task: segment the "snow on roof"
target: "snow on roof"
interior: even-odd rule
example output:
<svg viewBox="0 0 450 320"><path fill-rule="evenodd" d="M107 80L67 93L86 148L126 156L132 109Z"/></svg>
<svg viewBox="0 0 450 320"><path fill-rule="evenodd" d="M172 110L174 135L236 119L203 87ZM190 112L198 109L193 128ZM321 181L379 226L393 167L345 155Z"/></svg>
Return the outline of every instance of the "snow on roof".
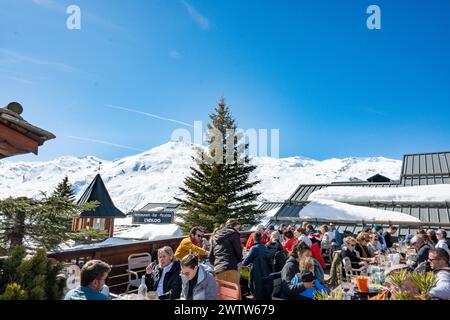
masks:
<svg viewBox="0 0 450 320"><path fill-rule="evenodd" d="M450 201L450 184L438 184L434 185L428 185L392 188L375 188L353 187L346 187L332 186L314 192L308 197L308 201L321 200L331 200L349 202L358 201L400 201L423 202Z"/></svg>
<svg viewBox="0 0 450 320"><path fill-rule="evenodd" d="M112 237L100 242L89 244L85 244L74 246L72 246L68 243L65 244L60 246L58 251L76 250L89 249L112 246L116 245L132 243L137 241L133 239L125 239L114 237Z"/></svg>
<svg viewBox="0 0 450 320"><path fill-rule="evenodd" d="M178 225L174 224L142 224L135 228L126 230L122 232L118 232L115 236L117 237L131 239L154 240L160 240L170 238L183 236L182 232Z"/></svg>
<svg viewBox="0 0 450 320"><path fill-rule="evenodd" d="M418 218L403 213L383 210L361 206L351 205L330 200L314 200L304 207L299 213L299 217L306 220L316 219L337 222L341 221L370 222L386 221L405 222L421 222Z"/></svg>

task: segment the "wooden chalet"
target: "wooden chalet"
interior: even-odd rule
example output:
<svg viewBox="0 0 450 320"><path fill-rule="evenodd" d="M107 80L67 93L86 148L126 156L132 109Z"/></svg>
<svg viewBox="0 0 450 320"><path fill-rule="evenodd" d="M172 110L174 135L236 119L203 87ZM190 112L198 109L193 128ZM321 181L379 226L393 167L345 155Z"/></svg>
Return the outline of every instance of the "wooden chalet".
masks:
<svg viewBox="0 0 450 320"><path fill-rule="evenodd" d="M0 159L16 155L30 153L38 154L38 147L48 140L54 139L56 135L32 125L23 119L20 115L23 111L22 106L16 102L11 102L6 107L0 108Z"/></svg>
<svg viewBox="0 0 450 320"><path fill-rule="evenodd" d="M98 207L91 211L85 211L81 212L79 217L73 218L72 225L72 231L76 231L84 229L90 229L92 228L106 230L111 238L114 233L114 218L124 218L126 215L115 206L100 175L98 173L89 185L77 203L78 205L82 205L92 201L97 201L100 203Z"/></svg>

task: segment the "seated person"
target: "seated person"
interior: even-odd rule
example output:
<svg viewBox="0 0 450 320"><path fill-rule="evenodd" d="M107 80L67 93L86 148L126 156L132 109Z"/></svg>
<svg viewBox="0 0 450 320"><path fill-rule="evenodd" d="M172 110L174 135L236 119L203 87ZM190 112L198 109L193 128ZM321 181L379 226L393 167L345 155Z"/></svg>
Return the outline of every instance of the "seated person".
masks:
<svg viewBox="0 0 450 320"><path fill-rule="evenodd" d="M302 252L311 249L305 244L301 242L295 245L288 259L281 272L281 278L282 282L281 291L281 299L294 299L299 300L303 298L298 294L308 288L314 288L314 282L305 282L299 281L295 284L292 283L292 279L300 272L299 266L299 262L302 256Z"/></svg>
<svg viewBox="0 0 450 320"><path fill-rule="evenodd" d="M151 263L146 269L145 282L149 291L157 291L159 299L178 299L181 293L182 283L180 275L180 262L174 258L174 254L172 248L168 246L164 246L158 250L158 260Z"/></svg>
<svg viewBox="0 0 450 320"><path fill-rule="evenodd" d="M361 258L369 258L374 256L372 254L371 256L369 249L368 250L368 245L370 238L369 239L369 234L365 232L360 232L356 238L357 242L356 250L357 250Z"/></svg>
<svg viewBox="0 0 450 320"><path fill-rule="evenodd" d="M197 256L193 254L189 254L181 260L181 271L182 283L181 300L217 300L217 286L213 269L205 265L199 264Z"/></svg>
<svg viewBox="0 0 450 320"><path fill-rule="evenodd" d="M411 239L410 243L414 248L416 252L416 256L407 263L413 268L415 268L422 263L426 261L427 261L429 251L431 248L426 242L426 240L421 236L415 236Z"/></svg>
<svg viewBox="0 0 450 320"><path fill-rule="evenodd" d="M373 262L375 260L372 258L361 258L356 250L356 246L357 242L355 238L349 236L344 239L345 250L342 250L342 256L343 258L347 257L349 258L351 262L352 268L357 269L367 265L369 262Z"/></svg>
<svg viewBox="0 0 450 320"><path fill-rule="evenodd" d="M314 295L316 291L324 291L329 294L330 290L326 288L320 280L316 279L314 271L315 267L314 263L313 258L309 257L310 258L304 258L300 260L299 267L300 271L292 280L292 284L295 285L301 282L305 283L306 282L310 282L314 283L314 288L307 288L303 291L298 293L300 296L309 299L314 299Z"/></svg>
<svg viewBox="0 0 450 320"><path fill-rule="evenodd" d="M449 257L448 253L442 248L435 249L429 249L429 259L431 268L436 274L438 280L436 286L430 291L431 297L440 299L450 300L450 278Z"/></svg>
<svg viewBox="0 0 450 320"><path fill-rule="evenodd" d="M105 283L105 281L111 269L109 265L102 261L98 260L90 260L82 267L80 276L81 284L78 288L70 290L65 296L64 300L109 300L109 297L102 293Z"/></svg>
<svg viewBox="0 0 450 320"><path fill-rule="evenodd" d="M381 244L380 244L378 240L378 236L376 233L372 233L370 236L370 240L367 244L367 246L368 252L370 257L374 257L380 254L382 250Z"/></svg>

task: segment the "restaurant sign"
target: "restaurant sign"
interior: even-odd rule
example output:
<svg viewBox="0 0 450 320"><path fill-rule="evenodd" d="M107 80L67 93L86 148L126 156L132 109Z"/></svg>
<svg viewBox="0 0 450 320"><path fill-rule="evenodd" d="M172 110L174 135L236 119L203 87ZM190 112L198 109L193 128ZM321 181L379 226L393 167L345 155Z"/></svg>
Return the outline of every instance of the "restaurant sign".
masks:
<svg viewBox="0 0 450 320"><path fill-rule="evenodd" d="M174 216L173 212L167 212L162 211L158 212L144 211L134 211L132 217L132 223L135 224L169 224L173 223L173 216Z"/></svg>

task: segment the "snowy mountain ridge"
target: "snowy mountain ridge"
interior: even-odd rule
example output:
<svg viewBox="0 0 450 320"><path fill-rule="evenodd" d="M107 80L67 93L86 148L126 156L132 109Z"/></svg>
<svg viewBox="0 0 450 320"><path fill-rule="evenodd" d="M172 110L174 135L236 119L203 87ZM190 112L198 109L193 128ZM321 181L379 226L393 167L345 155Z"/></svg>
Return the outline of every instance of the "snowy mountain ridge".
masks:
<svg viewBox="0 0 450 320"><path fill-rule="evenodd" d="M19 196L36 197L42 192L50 193L66 174L74 188L78 199L96 174L99 162L102 162L101 175L116 206L125 212L138 209L150 202L174 202L173 197L182 195L179 189L185 177L190 174L190 167L196 165L192 158L195 154L195 146L187 143L171 141L142 153L112 161L104 160L91 156L80 158L65 156L47 162L13 162L6 160L0 160L0 199ZM254 157L252 161L257 167L251 178L263 181L254 189L262 193L258 201L285 201L295 190L299 184L326 183L337 181L364 180L373 175L379 173L393 179L399 179L402 161L380 157L329 159L321 161L297 156L285 158Z"/></svg>

